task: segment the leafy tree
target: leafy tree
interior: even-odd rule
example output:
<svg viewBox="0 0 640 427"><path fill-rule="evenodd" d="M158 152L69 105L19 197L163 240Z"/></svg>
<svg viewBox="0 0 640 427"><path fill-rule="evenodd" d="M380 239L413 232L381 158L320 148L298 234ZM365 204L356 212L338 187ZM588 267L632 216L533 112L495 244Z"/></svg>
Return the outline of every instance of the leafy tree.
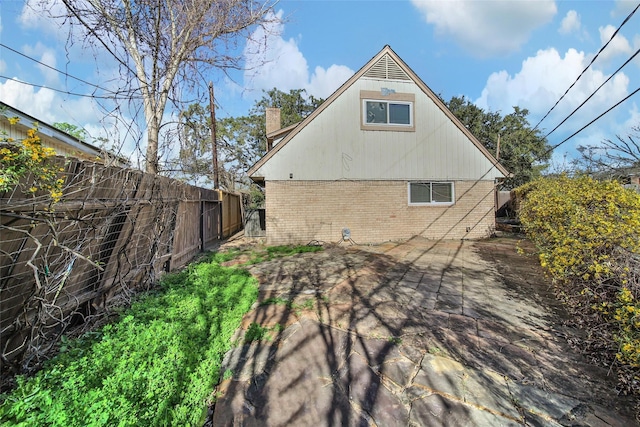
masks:
<svg viewBox="0 0 640 427"><path fill-rule="evenodd" d="M81 29L81 36L70 34L70 44L77 40L111 54L119 65L123 80L121 84L131 89L131 98L141 98L148 136L146 151L146 171L155 174L159 171L158 146L159 136L167 103L171 99L178 105L182 93L190 93L202 83L202 75L209 68L225 69L240 68L241 50L234 49L239 36L246 35L253 25L260 25L277 18L271 13L272 3L249 0L225 0L221 1L199 0L124 0L120 1L102 0L61 0L67 9L58 18ZM42 10L54 15L56 8L50 8L49 0L38 0Z"/></svg>
<svg viewBox="0 0 640 427"><path fill-rule="evenodd" d="M324 100L307 95L304 89L291 90L287 93L274 88L263 93L263 97L257 101L246 116L224 118L217 121L217 138L219 161L219 173L221 185L228 189L234 189L238 186L248 189L253 188L245 176L246 171L266 153L266 135L265 112L267 107L280 107L282 127L285 127L299 122L316 109ZM181 113L179 134L181 146L179 159L174 160L175 167L181 171L185 179L195 183L201 177L208 177L208 182L212 182L212 152L210 132L210 114L204 106L194 104ZM254 196L260 197L255 187L253 191Z"/></svg>
<svg viewBox="0 0 640 427"><path fill-rule="evenodd" d="M540 176L551 156L548 143L538 130L533 130L528 121L528 110L515 106L512 113L502 116L499 112L485 111L464 97L452 97L446 104L451 111L476 138L496 157L497 153L498 137L500 141L499 162L514 175L503 183L503 187L507 189L514 188Z"/></svg>
<svg viewBox="0 0 640 427"><path fill-rule="evenodd" d="M52 126L84 142L88 136L88 132L84 129L78 126L64 122L55 122Z"/></svg>

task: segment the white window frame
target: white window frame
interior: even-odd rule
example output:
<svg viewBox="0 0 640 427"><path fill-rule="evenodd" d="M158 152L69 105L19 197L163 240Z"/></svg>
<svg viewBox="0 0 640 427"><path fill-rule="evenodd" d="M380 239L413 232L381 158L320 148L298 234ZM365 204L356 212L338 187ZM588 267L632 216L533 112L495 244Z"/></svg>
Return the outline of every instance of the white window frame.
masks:
<svg viewBox="0 0 640 427"><path fill-rule="evenodd" d="M413 102L409 101L392 100L378 99L362 99L362 108L363 126L374 126L405 127L413 127L413 109L414 107ZM386 111L386 122L382 123L378 122L373 123L367 121L367 102L382 103L387 104ZM409 105L409 123L390 123L390 111L389 104L404 105Z"/></svg>
<svg viewBox="0 0 640 427"><path fill-rule="evenodd" d="M455 204L456 197L455 194L455 183L451 181L424 180L426 181L409 181L407 184L407 188L408 206L450 206ZM411 202L411 184L429 184L430 192L430 198L431 202ZM437 202L433 201L433 193L432 184L449 184L451 188L451 201L447 202Z"/></svg>

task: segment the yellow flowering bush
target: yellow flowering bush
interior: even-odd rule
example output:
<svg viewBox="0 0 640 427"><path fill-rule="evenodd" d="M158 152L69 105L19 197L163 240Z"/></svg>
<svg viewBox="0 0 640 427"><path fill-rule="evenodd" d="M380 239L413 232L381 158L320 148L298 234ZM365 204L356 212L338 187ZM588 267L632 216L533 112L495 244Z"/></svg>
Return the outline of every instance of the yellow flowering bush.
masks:
<svg viewBox="0 0 640 427"><path fill-rule="evenodd" d="M613 181L600 182L585 176L574 178L562 176L555 178L542 178L515 189L519 217L529 238L533 241L538 249L540 262L553 279L560 294L576 316L581 316L580 322L591 330L607 330L592 338L611 342L590 343L595 347L605 347L611 349L617 361L626 369L632 369L631 378L636 379L640 373L640 257L640 194Z"/></svg>
<svg viewBox="0 0 640 427"><path fill-rule="evenodd" d="M617 322L619 329L614 336L619 345L619 349L616 357L621 363L628 364L635 368L640 368L640 301L635 297L629 288L623 287L619 293L615 304L614 319Z"/></svg>
<svg viewBox="0 0 640 427"><path fill-rule="evenodd" d="M22 185L28 193L35 193L42 190L47 192L54 203L59 201L62 196L62 189L64 185L64 178L60 178L58 174L61 170L49 161L56 154L53 149L42 146L37 127L27 130L27 137L17 142L3 131L0 135L0 192L8 191L18 185ZM9 117L8 121L12 126L20 120L16 117Z"/></svg>
<svg viewBox="0 0 640 427"><path fill-rule="evenodd" d="M625 189L615 181L599 182L588 177L572 178L562 176L556 179L543 179L532 182L517 189L516 194L522 199L520 207L519 216L529 236L540 249L540 262L554 277L563 281L584 280L594 279L598 281L605 281L619 277L621 273L614 268L612 257L619 250L640 254L640 196L635 192Z"/></svg>

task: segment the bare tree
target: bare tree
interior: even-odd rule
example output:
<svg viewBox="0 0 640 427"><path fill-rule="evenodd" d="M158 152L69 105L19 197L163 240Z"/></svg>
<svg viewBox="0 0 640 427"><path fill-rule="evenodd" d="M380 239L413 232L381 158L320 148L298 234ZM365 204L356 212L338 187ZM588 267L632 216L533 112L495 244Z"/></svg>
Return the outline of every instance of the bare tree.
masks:
<svg viewBox="0 0 640 427"><path fill-rule="evenodd" d="M249 32L251 28L278 19L271 11L274 3L249 0L62 0L66 8L63 16L54 16L63 19L71 25L72 33L69 38L72 43L77 40L77 34L73 35L73 28L80 26L86 44L104 49L118 62L126 81L142 100L148 136L146 152L146 171L155 174L159 170L158 144L160 130L163 124L163 116L169 99L179 100L181 89L193 89L204 83L203 74L207 69L216 68L224 70L241 68L241 51L237 45ZM48 0L38 0L43 9L47 10Z"/></svg>
<svg viewBox="0 0 640 427"><path fill-rule="evenodd" d="M578 150L581 156L575 160L576 166L588 173L593 174L605 175L611 177L615 177L619 175L625 175L629 170L637 168L640 169L640 126L633 126L629 134L624 137L617 135L615 140L607 139L603 141L598 145L579 146Z"/></svg>

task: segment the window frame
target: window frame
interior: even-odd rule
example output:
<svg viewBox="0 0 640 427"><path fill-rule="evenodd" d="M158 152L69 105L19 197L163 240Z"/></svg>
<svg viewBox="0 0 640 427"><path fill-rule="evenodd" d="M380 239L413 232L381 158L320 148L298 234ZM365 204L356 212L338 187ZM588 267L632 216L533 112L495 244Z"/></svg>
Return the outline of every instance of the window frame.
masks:
<svg viewBox="0 0 640 427"><path fill-rule="evenodd" d="M455 189L455 181L447 181L430 180L426 181L407 181L407 188L408 206L450 206L454 205L456 200ZM431 202L412 202L411 195L411 184L429 184L429 194ZM451 201L443 202L439 202L433 201L433 184L449 184L451 189Z"/></svg>
<svg viewBox="0 0 640 427"><path fill-rule="evenodd" d="M360 92L360 109L361 121L360 126L362 130L389 131L404 131L415 132L415 94L407 93L398 93L392 92L383 94L383 91L363 91ZM387 104L386 111L386 115L387 123L367 123L367 102L375 102ZM389 123L390 115L389 104L405 105L409 105L409 124L403 123Z"/></svg>
<svg viewBox="0 0 640 427"><path fill-rule="evenodd" d="M364 125L369 126L392 126L396 127L398 126L402 127L413 126L413 103L409 101L381 100L383 99L368 99L364 98L366 99L362 99L363 105L363 115ZM375 103L386 104L386 122L368 122L367 119L367 103ZM409 123L396 123L390 122L391 116L391 112L390 105L402 105L409 106Z"/></svg>

